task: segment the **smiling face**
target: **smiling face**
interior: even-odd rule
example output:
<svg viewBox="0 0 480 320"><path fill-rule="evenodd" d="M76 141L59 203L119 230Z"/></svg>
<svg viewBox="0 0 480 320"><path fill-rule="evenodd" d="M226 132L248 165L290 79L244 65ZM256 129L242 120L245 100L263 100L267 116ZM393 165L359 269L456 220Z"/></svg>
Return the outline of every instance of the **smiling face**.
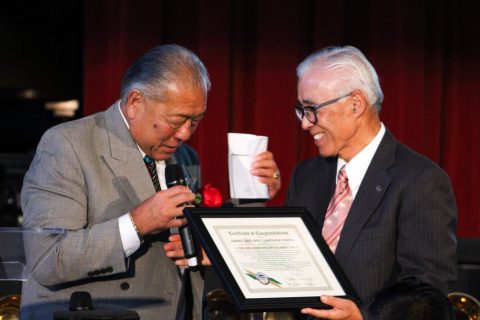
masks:
<svg viewBox="0 0 480 320"><path fill-rule="evenodd" d="M137 90L132 90L128 96L128 102L123 108L126 117L130 127L130 131L133 138L140 147L147 155L156 160L165 160L171 157L180 145L191 137L206 112L206 99L205 95L201 89L196 87L185 85L180 81L173 82L163 93L161 100L153 99L147 97Z"/></svg>
<svg viewBox="0 0 480 320"><path fill-rule="evenodd" d="M304 117L301 122L303 130L308 131L312 136L321 156L325 157L338 156L347 161L349 161L358 151L356 136L358 130L357 111L355 108L355 98L357 94L355 93L324 107L320 108L316 111L317 119L317 123L313 124ZM336 83L329 81L325 75L313 69L304 73L299 79L297 88L298 92L298 100L303 106L316 105L349 93L333 89L342 88L341 83Z"/></svg>

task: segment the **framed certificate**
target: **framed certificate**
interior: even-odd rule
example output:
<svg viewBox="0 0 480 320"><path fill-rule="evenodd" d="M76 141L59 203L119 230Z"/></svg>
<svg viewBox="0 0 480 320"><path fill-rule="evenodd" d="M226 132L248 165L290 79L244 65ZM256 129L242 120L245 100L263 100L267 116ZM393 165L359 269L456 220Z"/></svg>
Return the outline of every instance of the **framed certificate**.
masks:
<svg viewBox="0 0 480 320"><path fill-rule="evenodd" d="M242 312L276 311L308 307L329 308L320 302L320 295L330 295L344 297L360 303L359 298L325 242L317 225L305 208L290 208L238 207L236 208L185 208L184 213L196 238L201 244L236 308Z"/></svg>

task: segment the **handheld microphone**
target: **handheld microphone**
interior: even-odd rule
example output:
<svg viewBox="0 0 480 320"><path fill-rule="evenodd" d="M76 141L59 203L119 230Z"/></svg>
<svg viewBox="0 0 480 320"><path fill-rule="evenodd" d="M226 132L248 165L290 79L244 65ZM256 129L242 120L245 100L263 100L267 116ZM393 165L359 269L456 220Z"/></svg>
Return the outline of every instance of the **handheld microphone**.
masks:
<svg viewBox="0 0 480 320"><path fill-rule="evenodd" d="M196 249L196 245L188 225L179 228L179 231L185 256L187 259L189 268L195 271L198 265ZM170 164L165 167L165 174L166 184L168 188L178 185L188 186L182 166L179 164Z"/></svg>

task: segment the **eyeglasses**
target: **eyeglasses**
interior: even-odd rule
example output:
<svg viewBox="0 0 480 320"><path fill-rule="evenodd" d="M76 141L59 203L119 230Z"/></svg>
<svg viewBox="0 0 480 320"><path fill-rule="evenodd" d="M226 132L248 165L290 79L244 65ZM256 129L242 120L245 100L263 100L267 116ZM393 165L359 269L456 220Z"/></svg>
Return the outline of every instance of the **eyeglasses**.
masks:
<svg viewBox="0 0 480 320"><path fill-rule="evenodd" d="M166 117L168 116L162 115L164 119L165 119L167 123L172 129L176 130L183 126L189 121L190 121L190 128L196 128L201 120L202 120L204 115L202 114L203 115L197 117L183 116L178 116L171 118Z"/></svg>
<svg viewBox="0 0 480 320"><path fill-rule="evenodd" d="M350 96L353 92L349 93L341 96L324 102L317 105L303 106L299 103L297 103L297 104L294 108L295 113L300 122L301 121L302 121L305 116L311 124L316 124L318 120L317 115L317 110L328 105L335 103L341 99Z"/></svg>

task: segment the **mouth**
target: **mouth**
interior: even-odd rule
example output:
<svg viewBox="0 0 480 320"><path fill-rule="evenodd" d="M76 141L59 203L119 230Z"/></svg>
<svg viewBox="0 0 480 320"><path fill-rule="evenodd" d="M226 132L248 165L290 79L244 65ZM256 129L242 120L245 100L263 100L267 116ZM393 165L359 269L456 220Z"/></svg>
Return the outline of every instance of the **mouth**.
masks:
<svg viewBox="0 0 480 320"><path fill-rule="evenodd" d="M180 141L179 143L171 144L164 144L160 147L168 153L173 153L180 147L181 143Z"/></svg>
<svg viewBox="0 0 480 320"><path fill-rule="evenodd" d="M179 146L173 146L163 145L162 147L167 153L171 153L175 152L178 147Z"/></svg>
<svg viewBox="0 0 480 320"><path fill-rule="evenodd" d="M318 141L321 140L324 135L324 133L320 132L319 132L313 135L313 137L314 141Z"/></svg>

